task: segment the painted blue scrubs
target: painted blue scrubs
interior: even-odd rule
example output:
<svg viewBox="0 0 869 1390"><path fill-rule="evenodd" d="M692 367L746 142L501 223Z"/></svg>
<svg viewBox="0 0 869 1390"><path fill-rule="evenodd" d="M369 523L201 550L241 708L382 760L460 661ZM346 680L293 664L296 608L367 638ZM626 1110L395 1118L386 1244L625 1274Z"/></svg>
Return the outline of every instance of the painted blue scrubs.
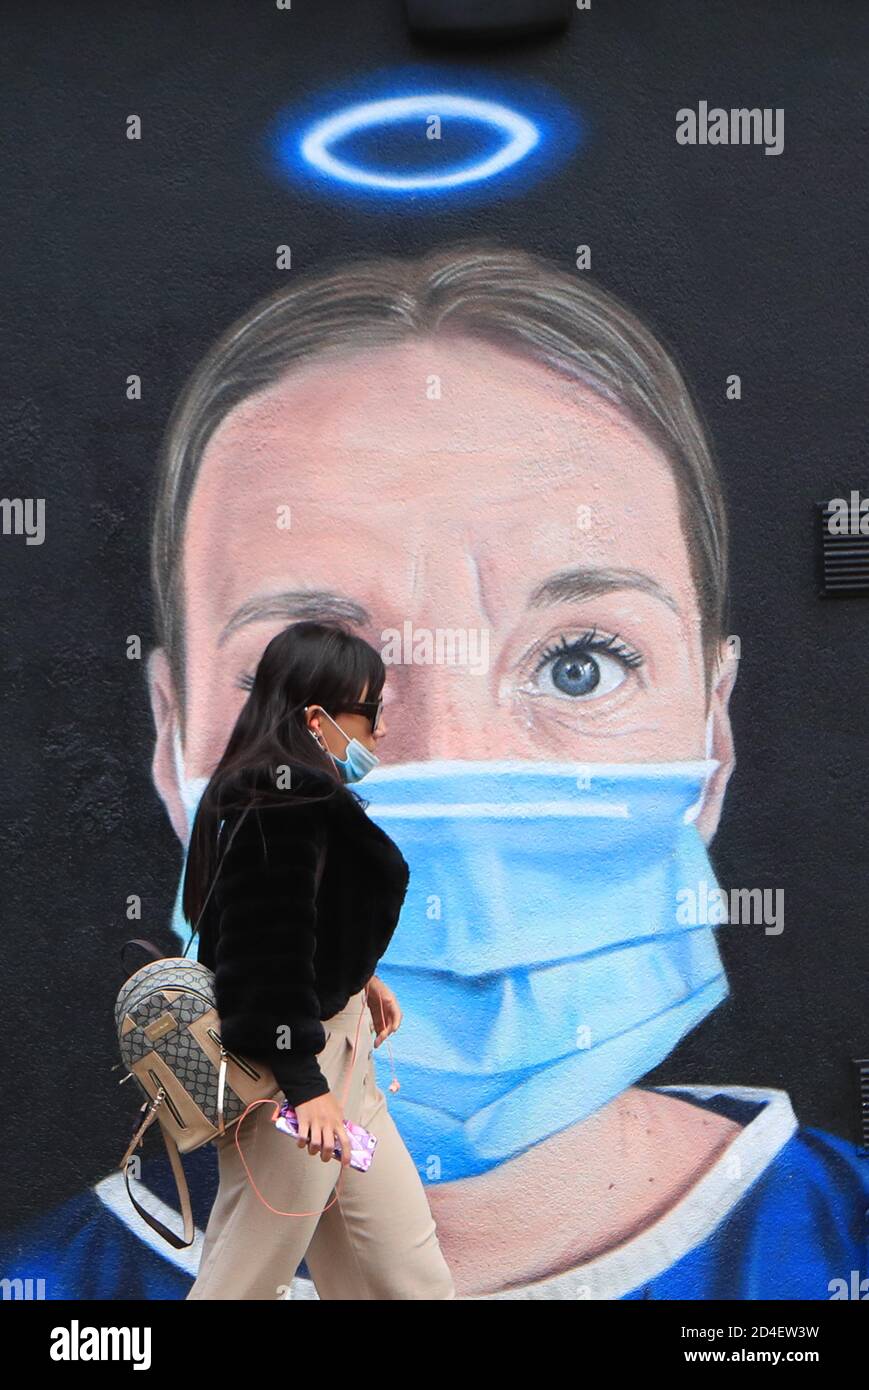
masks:
<svg viewBox="0 0 869 1390"><path fill-rule="evenodd" d="M830 1299L836 1297L869 1299L869 1158L861 1158L853 1144L816 1128L798 1128L786 1093L758 1088L673 1086L654 1088L737 1121L745 1129L698 1185L651 1229L598 1260L546 1279L486 1297L499 1299L604 1298L675 1300ZM173 1250L143 1223L132 1208L119 1172L2 1241L2 1277L45 1281L45 1299L97 1300L184 1299L195 1278L197 1255ZM204 1230L217 1187L216 1152L207 1145L184 1158L197 1229ZM147 1158L147 1189L143 1202L152 1211L155 1197L176 1211L177 1199L168 1159ZM317 1297L303 1264L293 1284L292 1298ZM180 1219L169 1217L173 1229L180 1229Z"/></svg>

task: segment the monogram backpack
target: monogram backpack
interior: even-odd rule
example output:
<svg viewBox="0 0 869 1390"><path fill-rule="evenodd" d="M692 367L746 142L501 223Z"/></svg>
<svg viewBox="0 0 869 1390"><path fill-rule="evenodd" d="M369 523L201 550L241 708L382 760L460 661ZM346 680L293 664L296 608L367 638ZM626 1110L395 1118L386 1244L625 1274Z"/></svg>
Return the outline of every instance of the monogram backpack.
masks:
<svg viewBox="0 0 869 1390"><path fill-rule="evenodd" d="M114 1014L121 1057L127 1072L124 1081L133 1075L145 1095L129 1144L119 1164L131 1202L143 1219L176 1249L188 1248L196 1237L189 1192L180 1155L192 1151L229 1131L253 1100L274 1098L282 1090L268 1065L227 1052L221 1041L213 972L204 965L185 957L164 957L153 943L136 937L123 944L120 958L132 944L143 948L154 958L130 975L118 994ZM183 1238L143 1208L131 1190L129 1168L133 1152L154 1120L158 1120L174 1175L183 1221ZM197 930L213 889L212 884L193 932ZM230 844L246 814L246 810L231 835ZM323 866L323 853L316 878L319 884Z"/></svg>

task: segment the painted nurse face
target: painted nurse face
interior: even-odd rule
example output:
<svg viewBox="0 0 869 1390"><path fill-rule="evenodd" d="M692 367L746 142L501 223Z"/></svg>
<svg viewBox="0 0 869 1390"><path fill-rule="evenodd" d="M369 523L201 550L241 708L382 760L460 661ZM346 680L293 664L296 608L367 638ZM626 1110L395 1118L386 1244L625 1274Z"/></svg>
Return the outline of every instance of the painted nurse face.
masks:
<svg viewBox="0 0 869 1390"><path fill-rule="evenodd" d="M699 609L674 479L666 458L624 415L588 389L518 355L459 338L419 341L314 360L232 410L207 445L188 513L184 555L188 711L185 761L188 778L211 773L246 696L238 679L253 672L269 638L294 618L341 615L381 652L388 630L421 634L465 633L469 658L463 665L415 660L390 665L385 694L385 729L377 753L385 763L442 758L564 758L586 762L655 761L702 758L706 752L707 719L720 769L710 787L698 826L707 839L714 833L733 756L727 709L733 666L727 666L707 697ZM151 669L158 726L156 778L180 837L185 831L170 743L176 700L160 660Z"/></svg>

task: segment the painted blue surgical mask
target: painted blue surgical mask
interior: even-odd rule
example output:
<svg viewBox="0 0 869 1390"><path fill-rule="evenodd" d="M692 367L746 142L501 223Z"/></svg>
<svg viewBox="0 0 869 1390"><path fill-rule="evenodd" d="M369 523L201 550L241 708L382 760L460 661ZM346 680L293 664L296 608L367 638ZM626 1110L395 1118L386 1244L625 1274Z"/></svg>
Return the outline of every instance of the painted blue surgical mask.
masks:
<svg viewBox="0 0 869 1390"><path fill-rule="evenodd" d="M330 753L344 783L354 783L359 781L380 763L380 759L355 738L350 738L345 749L345 760L339 759L334 753ZM326 711L321 710L345 738L349 737ZM312 735L319 744L320 740L315 731L311 730Z"/></svg>
<svg viewBox="0 0 869 1390"><path fill-rule="evenodd" d="M188 779L186 773L180 736L177 725L173 732L173 755L177 781L182 802L184 806L187 823L185 845L188 841L201 798L210 779L204 776Z"/></svg>
<svg viewBox="0 0 869 1390"><path fill-rule="evenodd" d="M389 1097L391 1111L418 1168L436 1182L481 1174L600 1109L662 1061L682 1038L728 996L728 985L711 925L692 925L680 908L685 892L713 893L718 884L695 824L707 780L718 763L708 760L691 763L617 765L486 761L423 761L379 770L367 785L368 815L394 839L410 866L410 883L397 929L377 969L402 1004L403 1021L393 1043L402 1089Z"/></svg>
<svg viewBox="0 0 869 1390"><path fill-rule="evenodd" d="M189 779L186 774L180 735L176 726L173 732L173 755L179 792L185 810L186 822L186 831L184 841L185 857L180 876L173 908L171 927L181 943L186 946L190 938L190 928L185 919L181 910L186 853L192 827L200 801L210 779L204 776ZM190 945L189 955L195 960L198 947L198 938L194 937Z"/></svg>

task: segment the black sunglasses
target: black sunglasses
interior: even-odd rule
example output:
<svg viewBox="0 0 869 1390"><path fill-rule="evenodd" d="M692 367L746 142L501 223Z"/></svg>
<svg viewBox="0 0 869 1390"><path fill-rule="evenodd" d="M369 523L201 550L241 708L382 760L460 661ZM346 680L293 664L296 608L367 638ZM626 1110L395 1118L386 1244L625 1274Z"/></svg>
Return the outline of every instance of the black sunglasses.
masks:
<svg viewBox="0 0 869 1390"><path fill-rule="evenodd" d="M344 712L351 712L364 714L371 720L372 728L372 733L376 731L381 717L383 706L383 698L377 701L357 702L346 706Z"/></svg>

